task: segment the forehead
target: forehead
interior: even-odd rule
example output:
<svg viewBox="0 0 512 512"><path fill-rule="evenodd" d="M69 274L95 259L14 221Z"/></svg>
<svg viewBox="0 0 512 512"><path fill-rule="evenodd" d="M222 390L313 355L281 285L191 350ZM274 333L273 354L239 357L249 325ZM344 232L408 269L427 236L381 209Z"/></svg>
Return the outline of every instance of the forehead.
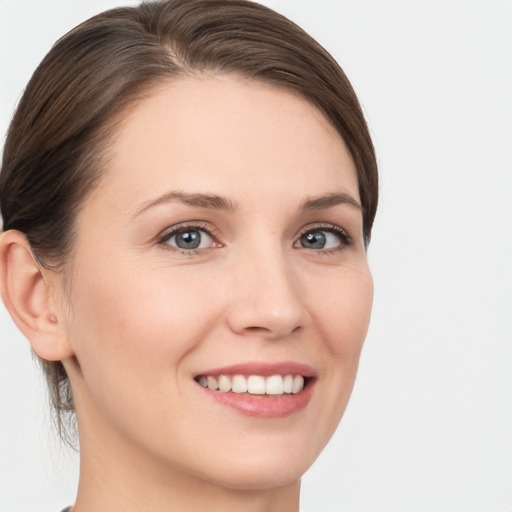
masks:
<svg viewBox="0 0 512 512"><path fill-rule="evenodd" d="M282 192L297 188L310 195L341 191L350 193L358 200L357 174L350 154L341 137L320 111L298 94L284 88L230 76L188 78L166 83L157 88L134 106L117 127L109 152L108 164L103 181L93 195L114 194L119 198L124 195L127 202L142 201L169 189L214 193L226 196L268 194L270 189Z"/></svg>

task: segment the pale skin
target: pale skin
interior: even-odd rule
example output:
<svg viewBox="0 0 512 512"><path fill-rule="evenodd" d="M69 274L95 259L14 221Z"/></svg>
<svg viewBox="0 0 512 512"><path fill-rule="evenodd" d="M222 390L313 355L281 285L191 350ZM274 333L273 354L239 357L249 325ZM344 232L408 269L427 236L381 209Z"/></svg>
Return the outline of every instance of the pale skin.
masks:
<svg viewBox="0 0 512 512"><path fill-rule="evenodd" d="M23 234L13 231L4 232L0 240L2 296L8 310L39 356L51 360L62 360L70 378L75 399L80 438L81 470L75 512L196 511L297 512L301 477L322 450L338 424L351 393L370 316L373 288L365 251L357 176L352 158L338 133L315 107L288 90L234 77L190 77L163 84L127 113L109 148L108 166L98 186L87 196L77 219L77 235L71 260L59 275L39 267ZM253 417L219 403L195 379L209 369L250 362L276 363L290 361L310 366L315 372L313 393L305 408L279 418ZM201 245L195 249L179 247L176 228L201 236ZM304 241L309 232L326 243L312 246Z"/></svg>

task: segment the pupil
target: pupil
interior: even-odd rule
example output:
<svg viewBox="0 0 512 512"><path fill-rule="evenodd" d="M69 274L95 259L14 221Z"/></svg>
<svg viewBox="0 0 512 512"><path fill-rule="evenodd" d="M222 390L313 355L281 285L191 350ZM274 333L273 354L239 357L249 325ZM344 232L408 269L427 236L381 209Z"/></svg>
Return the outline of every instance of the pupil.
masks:
<svg viewBox="0 0 512 512"><path fill-rule="evenodd" d="M326 238L324 233L320 232L312 232L305 234L302 238L302 243L303 247L318 249L323 249L326 243Z"/></svg>
<svg viewBox="0 0 512 512"><path fill-rule="evenodd" d="M201 236L199 231L195 230L189 230L191 231L186 231L176 235L176 244L179 248L186 249L194 249L198 248L201 242Z"/></svg>

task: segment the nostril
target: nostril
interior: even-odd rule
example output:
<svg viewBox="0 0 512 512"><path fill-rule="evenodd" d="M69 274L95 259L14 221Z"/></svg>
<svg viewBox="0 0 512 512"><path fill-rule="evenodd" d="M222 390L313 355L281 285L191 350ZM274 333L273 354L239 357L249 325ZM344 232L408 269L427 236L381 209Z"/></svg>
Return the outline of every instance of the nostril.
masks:
<svg viewBox="0 0 512 512"><path fill-rule="evenodd" d="M270 329L262 327L254 326L250 326L245 328L246 331L251 332L255 334L264 333L266 333L270 331Z"/></svg>
<svg viewBox="0 0 512 512"><path fill-rule="evenodd" d="M249 326L244 329L245 333L260 336L269 336L269 334L276 338L287 337L294 334L300 330L302 326L297 326L292 329L288 332L282 332L278 329L273 329L265 327L255 326Z"/></svg>

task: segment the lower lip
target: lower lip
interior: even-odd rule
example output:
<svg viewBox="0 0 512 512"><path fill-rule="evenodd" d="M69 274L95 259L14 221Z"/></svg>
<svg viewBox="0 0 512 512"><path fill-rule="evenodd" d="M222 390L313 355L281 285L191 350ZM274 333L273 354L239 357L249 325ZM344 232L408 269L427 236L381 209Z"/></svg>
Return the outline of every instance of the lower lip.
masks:
<svg viewBox="0 0 512 512"><path fill-rule="evenodd" d="M234 409L238 412L248 416L264 418L283 418L294 414L304 409L311 398L314 386L314 381L309 381L302 391L298 393L275 396L269 395L255 395L239 394L231 392L223 392L206 388L201 389L219 403Z"/></svg>

